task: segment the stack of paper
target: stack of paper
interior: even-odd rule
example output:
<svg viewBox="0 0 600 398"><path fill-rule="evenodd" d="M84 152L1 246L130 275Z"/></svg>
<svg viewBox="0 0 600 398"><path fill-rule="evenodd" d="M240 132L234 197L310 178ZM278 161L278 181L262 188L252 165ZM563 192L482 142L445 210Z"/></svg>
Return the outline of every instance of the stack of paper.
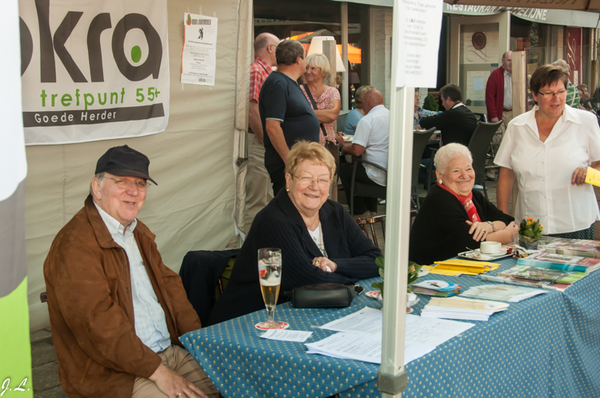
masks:
<svg viewBox="0 0 600 398"><path fill-rule="evenodd" d="M382 326L383 316L382 311L366 307L361 310L345 317L321 326L320 328L338 332L320 341L306 344L309 354L319 354L338 358L358 360L377 364L381 363L382 338ZM432 351L439 345L471 328L475 324L437 319L428 319L413 315L406 315L404 361L405 365Z"/></svg>
<svg viewBox="0 0 600 398"><path fill-rule="evenodd" d="M429 304L424 307L421 313L422 317L449 319L487 321L492 314L496 312L506 310L510 304L499 302L468 299L459 297L439 298L434 297L430 300Z"/></svg>
<svg viewBox="0 0 600 398"><path fill-rule="evenodd" d="M482 285L471 287L460 295L462 298L467 297L488 300L496 300L512 302L519 302L537 295L546 293L549 291L540 289L510 285L489 284L487 285Z"/></svg>
<svg viewBox="0 0 600 398"><path fill-rule="evenodd" d="M463 274L466 275L475 275L498 268L500 264L491 262L476 261L457 259L450 259L448 260L435 262L436 266L432 267L423 266L431 273L435 274L452 275L454 276Z"/></svg>

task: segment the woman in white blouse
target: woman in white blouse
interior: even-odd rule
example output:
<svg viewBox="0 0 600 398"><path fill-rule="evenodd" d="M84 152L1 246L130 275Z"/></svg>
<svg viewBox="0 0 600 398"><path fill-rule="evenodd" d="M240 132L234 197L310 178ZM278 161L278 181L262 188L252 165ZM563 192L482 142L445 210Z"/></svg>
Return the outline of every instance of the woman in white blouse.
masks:
<svg viewBox="0 0 600 398"><path fill-rule="evenodd" d="M514 218L517 223L526 217L540 219L546 234L568 238L594 239L594 222L600 219L600 213L592 186L585 183L588 166L600 170L600 131L597 118L591 113L566 106L568 75L562 68L546 64L535 71L530 82L531 92L536 103L534 109L513 119L510 123L494 162L501 167L497 189L498 208L507 214L513 183L516 179L519 189Z"/></svg>

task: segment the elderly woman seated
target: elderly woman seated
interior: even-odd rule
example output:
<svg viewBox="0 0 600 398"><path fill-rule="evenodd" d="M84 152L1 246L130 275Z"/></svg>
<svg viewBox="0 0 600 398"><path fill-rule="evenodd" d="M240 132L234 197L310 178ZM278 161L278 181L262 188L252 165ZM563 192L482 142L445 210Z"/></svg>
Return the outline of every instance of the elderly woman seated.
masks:
<svg viewBox="0 0 600 398"><path fill-rule="evenodd" d="M484 195L477 191L473 191L475 172L472 166L472 157L468 148L459 143L451 143L444 146L437 152L434 160L436 168L437 183L431 190L423 203L411 229L409 259L420 264L428 264L455 256L468 248L477 249L483 240L505 243L512 242L514 234L518 233L518 228L514 222L514 218L504 213L486 199Z"/></svg>
<svg viewBox="0 0 600 398"><path fill-rule="evenodd" d="M259 248L272 247L280 248L282 253L282 272L281 291L285 292L303 285L332 282L346 284L379 275L375 261L376 257L381 256L380 250L369 240L349 214L339 203L328 200L330 184L335 168L335 161L325 147L315 142L308 143L303 141L294 145L288 155L286 163L286 191L282 190L256 217L236 261L229 281L223 295L217 302L211 314L209 325L220 322L265 308L260 289L257 262L257 252Z"/></svg>

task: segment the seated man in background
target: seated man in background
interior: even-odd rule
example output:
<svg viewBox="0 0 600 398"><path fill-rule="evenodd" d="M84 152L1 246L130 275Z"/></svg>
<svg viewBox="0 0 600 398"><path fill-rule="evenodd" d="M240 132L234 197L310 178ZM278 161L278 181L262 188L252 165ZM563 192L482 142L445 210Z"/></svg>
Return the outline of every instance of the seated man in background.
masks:
<svg viewBox="0 0 600 398"><path fill-rule="evenodd" d="M202 327L198 317L188 300L179 276L164 265L154 240L155 235L136 217L145 201L149 177L149 158L126 145L109 149L98 161L88 196L82 209L63 227L54 240L44 264L44 272L52 333L58 361L60 383L69 397L218 397L219 393L199 365L181 345L179 336Z"/></svg>
<svg viewBox="0 0 600 398"><path fill-rule="evenodd" d="M460 87L454 84L448 84L440 89L440 97L442 101L442 105L446 111L441 114L422 118L419 123L422 129L428 129L434 127L441 131L441 137L443 145L453 142L459 143L468 146L472 135L477 125L477 120L475 116L462 102L462 93Z"/></svg>
<svg viewBox="0 0 600 398"><path fill-rule="evenodd" d="M419 129L428 129L434 127L441 132L441 145L445 145L453 142L461 144L468 147L472 135L477 125L477 120L475 116L462 102L462 91L456 84L448 84L440 89L439 93L445 110L442 114L421 118ZM428 184L427 177L427 171L432 158L426 158L428 154L424 153L421 164L426 167L420 169L420 181L424 182L426 188Z"/></svg>
<svg viewBox="0 0 600 398"><path fill-rule="evenodd" d="M389 111L383 104L383 96L377 89L371 89L365 94L363 100L363 108L365 115L358 123L352 144L342 146L341 151L356 157L362 156L363 159L387 168L388 160L389 116ZM387 178L387 173L371 165L361 163L357 166L356 181L361 183L373 185L386 186ZM371 216L377 212L377 198L354 197L354 213L362 216ZM343 163L340 166L340 176L349 202L350 190L352 179L353 164Z"/></svg>

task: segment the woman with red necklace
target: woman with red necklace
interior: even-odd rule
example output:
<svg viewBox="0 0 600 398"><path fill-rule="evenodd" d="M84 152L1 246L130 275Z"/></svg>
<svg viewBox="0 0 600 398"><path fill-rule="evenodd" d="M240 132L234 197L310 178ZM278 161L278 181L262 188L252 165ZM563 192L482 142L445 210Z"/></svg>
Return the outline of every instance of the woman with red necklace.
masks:
<svg viewBox="0 0 600 398"><path fill-rule="evenodd" d="M513 234L518 233L518 227L514 222L514 218L504 213L486 199L484 195L477 191L473 191L475 175L472 165L472 156L468 148L459 143L450 143L438 150L434 160L436 170L437 184L431 190L423 203L411 229L409 259L420 264L427 264L453 257L467 248L477 249L482 241L493 241L503 243L513 242Z"/></svg>

